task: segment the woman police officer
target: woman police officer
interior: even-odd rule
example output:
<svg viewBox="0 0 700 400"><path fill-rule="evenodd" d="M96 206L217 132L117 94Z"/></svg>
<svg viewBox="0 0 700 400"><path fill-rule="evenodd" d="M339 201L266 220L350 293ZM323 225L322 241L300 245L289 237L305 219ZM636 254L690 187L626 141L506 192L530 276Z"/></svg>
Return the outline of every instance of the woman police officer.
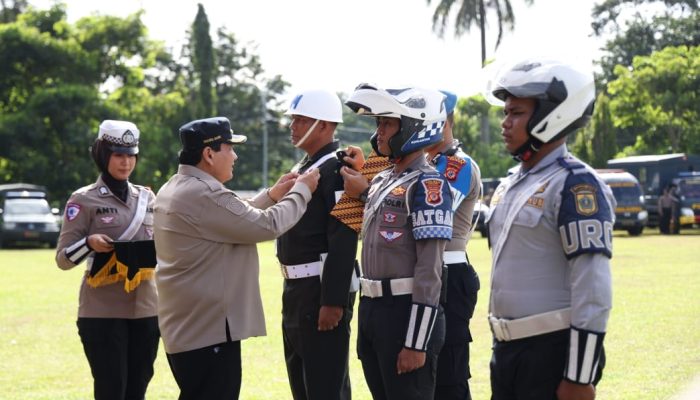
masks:
<svg viewBox="0 0 700 400"><path fill-rule="evenodd" d="M139 131L135 124L125 121L105 120L100 124L98 136L91 148L91 155L101 173L96 182L75 191L66 204L64 219L57 247L56 262L59 268L68 270L87 260L87 267L80 288L77 327L94 380L94 399L143 399L152 375L160 337L157 320L157 293L152 278L153 268L142 269L135 275L117 267L114 255L114 240L143 240L152 250L154 194L145 187L131 184L128 180L136 165L138 157Z"/></svg>

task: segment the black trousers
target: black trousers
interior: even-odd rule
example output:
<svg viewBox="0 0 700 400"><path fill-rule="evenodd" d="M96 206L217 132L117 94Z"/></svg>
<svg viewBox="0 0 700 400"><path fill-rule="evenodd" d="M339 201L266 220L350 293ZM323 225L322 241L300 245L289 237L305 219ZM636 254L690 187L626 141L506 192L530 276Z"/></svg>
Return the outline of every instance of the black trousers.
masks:
<svg viewBox="0 0 700 400"><path fill-rule="evenodd" d="M397 361L399 353L404 347L406 331L409 322L412 299L411 295L401 295L378 298L361 297L359 308L359 319L357 351L361 361L365 378L374 400L421 400L432 399L434 395L438 355L443 345L445 332L444 314L439 312L426 350L426 362L424 366L409 373L397 375Z"/></svg>
<svg viewBox="0 0 700 400"><path fill-rule="evenodd" d="M138 319L94 318L78 318L77 325L84 351L90 366L94 384L94 399L99 400L139 400L144 399L148 384L154 374L153 365L156 358L160 336L157 317Z"/></svg>
<svg viewBox="0 0 700 400"><path fill-rule="evenodd" d="M232 341L185 352L167 354L169 365L180 390L179 400L234 400L239 398L242 372L241 361L241 341Z"/></svg>
<svg viewBox="0 0 700 400"><path fill-rule="evenodd" d="M283 314L282 331L286 365L291 392L295 400L351 400L351 390L349 374L349 355L350 323L352 318L355 293L351 293L344 309L343 316L337 327L330 331L318 331L318 321L320 305L320 280L318 276L286 281L283 296Z"/></svg>
<svg viewBox="0 0 700 400"><path fill-rule="evenodd" d="M491 376L492 400L556 400L556 390L563 378L569 343L569 329L507 342L494 341L492 357L490 364ZM605 363L605 355L603 350L593 384L597 384L601 378Z"/></svg>
<svg viewBox="0 0 700 400"><path fill-rule="evenodd" d="M473 315L477 300L477 293L480 287L480 283L477 273L469 263L448 264L446 287L446 301L443 305L445 312L446 331L445 342L438 359L435 400L470 400L471 396L468 381L471 376L469 365L469 344L472 340L469 328L469 321Z"/></svg>

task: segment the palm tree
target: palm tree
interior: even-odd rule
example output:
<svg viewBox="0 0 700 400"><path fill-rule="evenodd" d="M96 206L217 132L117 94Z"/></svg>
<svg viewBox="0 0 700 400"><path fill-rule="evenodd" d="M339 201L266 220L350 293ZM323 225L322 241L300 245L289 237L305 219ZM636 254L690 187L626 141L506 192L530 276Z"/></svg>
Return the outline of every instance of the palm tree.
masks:
<svg viewBox="0 0 700 400"><path fill-rule="evenodd" d="M486 34L487 10L492 9L496 14L498 26L498 33L495 48L499 46L503 35L504 27L512 31L514 27L515 20L513 10L509 0L440 0L433 14L433 29L439 37L443 37L448 24L453 6L458 6L454 25L456 38L471 30L472 25L478 24L481 36L481 63L483 68L486 61ZM481 138L486 144L490 143L488 120L488 115L481 115ZM529 6L535 0L524 0ZM427 0L429 6L432 0Z"/></svg>
<svg viewBox="0 0 700 400"><path fill-rule="evenodd" d="M455 31L455 36L458 37L471 30L472 25L478 24L481 36L481 59L483 67L486 60L486 34L487 12L490 8L496 13L498 28L498 33L495 48L499 47L505 27L506 28L513 31L515 20L513 10L509 0L440 0L433 14L433 30L437 33L439 37L443 37L448 24L453 6L458 6L454 25ZM534 0L524 0L528 5L532 4ZM427 0L429 6L432 0Z"/></svg>

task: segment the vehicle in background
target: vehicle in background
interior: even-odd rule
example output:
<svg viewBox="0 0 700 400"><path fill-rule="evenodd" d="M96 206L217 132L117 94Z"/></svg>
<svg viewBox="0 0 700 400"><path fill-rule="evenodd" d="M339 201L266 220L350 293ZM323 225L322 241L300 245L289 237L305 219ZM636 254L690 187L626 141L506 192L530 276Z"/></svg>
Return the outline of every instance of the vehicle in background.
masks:
<svg viewBox="0 0 700 400"><path fill-rule="evenodd" d="M635 176L640 183L644 194L645 204L649 215L648 226L657 227L659 222L658 213L658 200L664 189L673 183L680 185L686 179L690 179L688 184L683 183L684 188L678 187L675 194L680 199L680 215L681 225L686 227L692 226L691 219L696 223L700 223L700 199L694 190L696 171L700 171L700 156L681 153L674 154L634 156L610 160L607 163L608 168L623 169ZM687 194L682 191L691 191Z"/></svg>
<svg viewBox="0 0 700 400"><path fill-rule="evenodd" d="M615 221L613 229L618 230L626 230L631 236L637 236L641 234L648 221L648 215L644 201L644 196L640 184L636 178L631 174L622 170L614 169L599 169L597 171L606 184L610 187L617 203L615 210Z"/></svg>
<svg viewBox="0 0 700 400"><path fill-rule="evenodd" d="M11 243L47 243L51 247L56 247L60 229L58 217L59 209L50 209L45 188L37 185L19 183L0 185L0 247L4 247Z"/></svg>
<svg viewBox="0 0 700 400"><path fill-rule="evenodd" d="M700 224L700 172L683 172L679 173L677 178L674 178L672 182L677 186L676 195L679 199L681 206L679 220L680 228L687 228L691 227L695 224Z"/></svg>

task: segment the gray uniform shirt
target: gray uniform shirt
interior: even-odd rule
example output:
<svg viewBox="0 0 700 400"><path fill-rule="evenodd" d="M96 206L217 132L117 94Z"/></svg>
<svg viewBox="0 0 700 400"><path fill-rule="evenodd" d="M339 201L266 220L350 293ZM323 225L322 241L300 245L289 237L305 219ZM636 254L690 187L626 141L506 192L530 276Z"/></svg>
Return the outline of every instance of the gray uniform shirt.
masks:
<svg viewBox="0 0 700 400"><path fill-rule="evenodd" d="M264 191L250 201L243 200L210 175L193 166L180 165L178 171L159 191L155 203L155 241L158 264L156 271L156 282L160 297L158 308L159 323L166 352L171 354L197 349L227 341L226 328L227 323L233 341L266 334L259 284L259 264L256 243L276 238L294 225L302 217L312 193L304 183L297 183L276 205Z"/></svg>
<svg viewBox="0 0 700 400"><path fill-rule="evenodd" d="M442 256L447 240L435 239L415 240L412 231L413 226L409 214L406 202L419 178L415 177L396 187L383 199L378 199L378 193L402 176L391 169L377 175L372 182L365 210L365 218L369 214L368 210L378 201L382 202L371 221L363 229L362 266L363 278L376 280L414 277L414 284L412 302L437 307L441 288ZM412 170L423 168L429 171L436 171L428 165L424 157L418 157L408 168Z"/></svg>
<svg viewBox="0 0 700 400"><path fill-rule="evenodd" d="M503 180L492 197L489 227L493 256L491 283L490 313L499 318L514 319L565 308L572 307L572 325L578 328L601 332L605 332L612 300L609 258L611 254L611 240L615 201L609 188L590 167L578 161L583 166L580 170L589 182L583 185L592 188L597 196L597 213L587 217L579 215L579 220L562 225L562 212L575 215L577 210L585 214L589 213L590 198L583 192L572 194L576 187L564 187L571 173L556 159L563 158L575 160L562 145L546 156L529 171L522 171L520 166L513 168L510 175ZM588 235L575 230L582 224L591 227ZM565 194L576 203L561 205ZM580 234L573 240L570 229ZM510 216L515 216L509 224Z"/></svg>
<svg viewBox="0 0 700 400"><path fill-rule="evenodd" d="M133 238L135 240L153 239L153 208L154 195L149 189L129 183L129 194L125 203L112 193L102 179L98 178L94 184L79 189L73 193L66 204L66 210L57 246L56 261L58 267L65 270L73 268L77 265L68 256L66 250L74 247L90 235L97 233L105 234L115 241L130 225L136 211L140 191L148 191L149 198L147 211L143 222ZM86 281L89 272L86 269L80 286L78 316L94 318L140 318L156 316L157 295L154 280L144 280L133 292L125 293L123 281L94 288L88 285ZM88 266L95 254L86 247ZM80 258L79 264L86 258Z"/></svg>

